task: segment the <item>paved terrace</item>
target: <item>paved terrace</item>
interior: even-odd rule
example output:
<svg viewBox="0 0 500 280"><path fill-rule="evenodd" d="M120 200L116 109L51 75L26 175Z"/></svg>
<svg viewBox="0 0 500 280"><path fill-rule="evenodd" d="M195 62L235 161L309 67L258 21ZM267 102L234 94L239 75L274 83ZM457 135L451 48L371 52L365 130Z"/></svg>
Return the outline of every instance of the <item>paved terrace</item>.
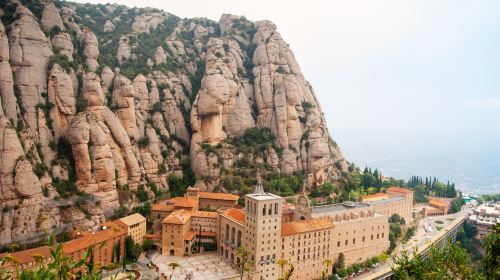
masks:
<svg viewBox="0 0 500 280"><path fill-rule="evenodd" d="M178 263L181 266L175 270L172 279L186 279L186 275L192 273L191 279L198 280L217 280L239 278L238 272L234 269L232 267L230 263L223 259L216 253L203 253L187 257L165 256L158 254L154 256L152 260L159 268L158 277L163 273L167 278L171 275L172 269L167 264L174 262Z"/></svg>

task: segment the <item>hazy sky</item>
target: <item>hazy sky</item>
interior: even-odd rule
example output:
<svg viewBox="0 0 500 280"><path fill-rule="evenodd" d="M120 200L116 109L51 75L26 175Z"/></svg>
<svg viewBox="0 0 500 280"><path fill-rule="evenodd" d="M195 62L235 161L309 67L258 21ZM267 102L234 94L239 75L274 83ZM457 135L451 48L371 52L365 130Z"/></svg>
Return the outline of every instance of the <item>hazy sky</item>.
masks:
<svg viewBox="0 0 500 280"><path fill-rule="evenodd" d="M500 192L500 1L435 1L357 1L353 0L337 1L216 0L208 1L151 1L117 0L121 4L141 7L150 6L162 9L182 17L205 17L218 20L223 13L244 15L251 20L269 19L275 23L283 37L290 45L306 77L312 84L320 101L333 137L339 144L347 159L361 166L380 167L386 174L405 177L412 175L435 175L445 180L449 179L464 187L486 187ZM105 3L113 1L77 1L80 2Z"/></svg>

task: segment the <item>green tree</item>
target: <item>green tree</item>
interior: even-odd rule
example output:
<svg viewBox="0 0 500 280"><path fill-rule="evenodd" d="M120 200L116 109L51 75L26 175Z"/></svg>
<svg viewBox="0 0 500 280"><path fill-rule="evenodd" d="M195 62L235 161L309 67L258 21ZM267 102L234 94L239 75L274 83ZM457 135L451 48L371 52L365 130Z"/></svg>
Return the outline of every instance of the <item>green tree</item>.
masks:
<svg viewBox="0 0 500 280"><path fill-rule="evenodd" d="M127 262L135 262L142 252L142 247L138 244L135 243L131 236L127 236L126 240L125 241L125 257L127 260Z"/></svg>
<svg viewBox="0 0 500 280"><path fill-rule="evenodd" d="M239 247L236 252L236 254L239 258L239 262L236 265L240 276L240 280L243 279L243 275L250 272L252 267L253 261L252 263L251 256L251 252L247 250L247 249L243 247Z"/></svg>
<svg viewBox="0 0 500 280"><path fill-rule="evenodd" d="M53 236L48 237L48 242L50 254L50 259L48 263L45 263L43 257L34 255L33 260L37 265L35 269L31 270L23 270L18 266L19 262L13 255L8 254L1 259L0 266L10 262L14 264L15 271L11 272L5 269L0 269L0 279L5 280L21 279L24 280L59 280L72 279L89 280L102 279L100 270L95 267L93 263L93 249L90 245L82 257L75 261L71 257L64 255L62 243L55 245Z"/></svg>
<svg viewBox="0 0 500 280"><path fill-rule="evenodd" d="M345 257L343 253L340 253L337 259L332 268L333 273L338 274L340 270L344 268L345 266Z"/></svg>
<svg viewBox="0 0 500 280"><path fill-rule="evenodd" d="M394 273L394 279L402 279L429 280L434 279L453 280L457 279L462 280L474 279L475 280L481 280L486 279L483 275L475 270L469 257L466 251L455 244L448 240L449 241L438 249L432 245L428 252L427 259L415 253L412 255L405 251L394 259L394 265L392 269Z"/></svg>
<svg viewBox="0 0 500 280"><path fill-rule="evenodd" d="M454 213L459 212L464 204L463 199L459 197L455 197L457 198L453 198L451 202L451 206L449 210L449 213Z"/></svg>
<svg viewBox="0 0 500 280"><path fill-rule="evenodd" d="M390 217L389 222L394 223L399 223L401 222L401 218L399 214L396 213L394 214Z"/></svg>
<svg viewBox="0 0 500 280"><path fill-rule="evenodd" d="M171 275L170 273L169 279L171 280L175 271L179 266L180 268L180 265L178 263L174 262L170 263L168 265L172 270Z"/></svg>
<svg viewBox="0 0 500 280"><path fill-rule="evenodd" d="M482 263L482 267L487 278L488 279L500 279L500 224L497 224L492 227L492 233L486 236L483 241L483 246L485 250L485 254L481 262Z"/></svg>

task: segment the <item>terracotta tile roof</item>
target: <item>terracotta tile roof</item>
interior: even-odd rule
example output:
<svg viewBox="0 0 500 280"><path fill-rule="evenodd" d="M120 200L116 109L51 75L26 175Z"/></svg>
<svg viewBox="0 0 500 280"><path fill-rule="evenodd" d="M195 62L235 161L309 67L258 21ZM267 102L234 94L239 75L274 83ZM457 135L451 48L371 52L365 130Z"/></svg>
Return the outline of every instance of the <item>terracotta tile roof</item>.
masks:
<svg viewBox="0 0 500 280"><path fill-rule="evenodd" d="M189 231L189 233L188 231L184 237L184 240L193 240L196 236L196 232L194 231Z"/></svg>
<svg viewBox="0 0 500 280"><path fill-rule="evenodd" d="M145 234L144 237L145 239L156 240L161 240L161 234Z"/></svg>
<svg viewBox="0 0 500 280"><path fill-rule="evenodd" d="M383 199L388 197L386 193L374 193L376 194L367 195L362 198L362 201L368 200Z"/></svg>
<svg viewBox="0 0 500 280"><path fill-rule="evenodd" d="M94 233L86 234L82 234L82 237L63 243L63 253L69 254L81 250L86 250L90 245L99 244L103 242L122 235L126 235L127 232L118 228L113 227L108 223L104 223L110 225L110 228L98 231Z"/></svg>
<svg viewBox="0 0 500 280"><path fill-rule="evenodd" d="M189 208L197 209L198 207L198 201L196 198L188 197L176 197L169 200L167 201L168 205L173 205L174 207Z"/></svg>
<svg viewBox="0 0 500 280"><path fill-rule="evenodd" d="M216 219L218 215L218 213L217 212L205 211L194 211L190 214L194 217L205 218L209 218Z"/></svg>
<svg viewBox="0 0 500 280"><path fill-rule="evenodd" d="M216 232L208 231L202 231L201 234L201 236L210 237L216 237L217 235L217 233Z"/></svg>
<svg viewBox="0 0 500 280"><path fill-rule="evenodd" d="M284 223L281 226L281 235L286 236L303 233L322 230L333 228L333 223L327 218L318 218L316 219L312 219L300 221L296 221Z"/></svg>
<svg viewBox="0 0 500 280"><path fill-rule="evenodd" d="M238 201L239 197L239 196L231 194L226 193L222 193L204 192L199 192L199 194L200 198L204 199L223 200L234 201Z"/></svg>
<svg viewBox="0 0 500 280"><path fill-rule="evenodd" d="M225 216L241 224L244 224L245 222L245 213L243 210L235 208L231 208L227 210L222 214Z"/></svg>
<svg viewBox="0 0 500 280"><path fill-rule="evenodd" d="M390 187L386 190L389 191L403 193L412 193L414 192L406 188L396 187Z"/></svg>
<svg viewBox="0 0 500 280"><path fill-rule="evenodd" d="M201 232L201 235L199 231L188 231L186 235L184 236L184 240L192 240L199 235L203 236L204 237L216 237L216 232L204 231Z"/></svg>
<svg viewBox="0 0 500 280"><path fill-rule="evenodd" d="M174 205L157 204L153 204L151 207L152 212L153 211L168 212L172 212L174 209Z"/></svg>
<svg viewBox="0 0 500 280"><path fill-rule="evenodd" d="M122 218L118 220L129 226L131 226L146 221L146 218L141 215L142 214L136 213Z"/></svg>
<svg viewBox="0 0 500 280"><path fill-rule="evenodd" d="M39 247L11 253L12 256L21 263L25 263L34 261L33 256L35 255L42 256L43 259L47 259L51 256L49 247L47 246L41 246L43 247ZM10 254L8 253L2 253L4 254L0 254L0 259Z"/></svg>
<svg viewBox="0 0 500 280"><path fill-rule="evenodd" d="M108 222L107 221L104 225L108 226L113 227L113 225L117 226L121 229L127 229L128 227L128 225L122 221L120 220L113 220L115 221ZM109 226L108 224L109 222Z"/></svg>
<svg viewBox="0 0 500 280"><path fill-rule="evenodd" d="M189 220L191 217L191 211L186 211L188 210L180 209L182 210L177 210L173 212L165 218L162 222L162 223L175 224L186 224Z"/></svg>
<svg viewBox="0 0 500 280"><path fill-rule="evenodd" d="M427 202L431 205L443 207L448 205L447 204L441 201L434 199L432 199Z"/></svg>

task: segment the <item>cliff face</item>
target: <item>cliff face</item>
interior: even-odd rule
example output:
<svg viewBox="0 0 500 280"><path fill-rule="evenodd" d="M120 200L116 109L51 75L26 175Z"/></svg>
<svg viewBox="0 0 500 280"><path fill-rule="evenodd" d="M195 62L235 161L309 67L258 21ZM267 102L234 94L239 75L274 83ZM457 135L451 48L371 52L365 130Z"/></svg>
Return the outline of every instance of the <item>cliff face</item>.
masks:
<svg viewBox="0 0 500 280"><path fill-rule="evenodd" d="M199 18L183 20L171 14L151 8L141 9L115 5L87 5L48 1L9 1L0 3L0 210L0 245L38 239L44 231L60 232L71 226L94 226L113 214L122 204L132 208L141 200L154 197L166 191L179 192L189 184L195 184L205 190L218 190L240 192L249 184L227 184L236 178L243 180L253 179L257 171L275 176L304 174L309 186L319 185L326 180L337 180L348 168L338 147L330 137L319 105L311 86L305 79L291 50L270 21L252 22L234 15L223 15L219 22Z"/></svg>

